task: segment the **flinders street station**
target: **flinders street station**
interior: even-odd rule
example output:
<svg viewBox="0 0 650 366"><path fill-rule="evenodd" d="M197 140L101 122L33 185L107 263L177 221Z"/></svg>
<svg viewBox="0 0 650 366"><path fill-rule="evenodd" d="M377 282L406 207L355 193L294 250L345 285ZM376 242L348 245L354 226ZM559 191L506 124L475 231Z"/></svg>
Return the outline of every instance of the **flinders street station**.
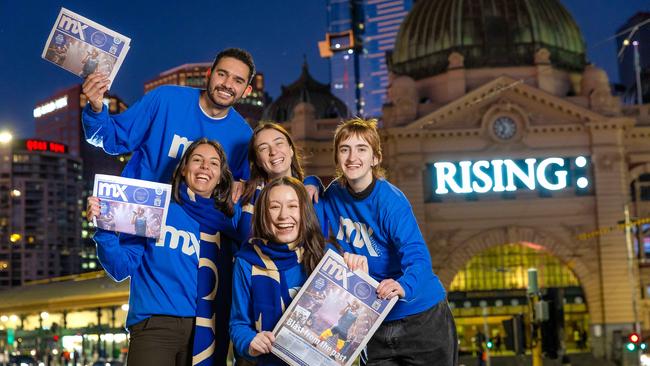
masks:
<svg viewBox="0 0 650 366"><path fill-rule="evenodd" d="M528 325L527 270L537 268L540 288L550 302L558 346L566 352L590 350L595 357L616 358L612 345L639 326L644 334L650 331L650 245L644 219L650 217L650 105L624 105L612 92L606 72L586 60L584 39L570 13L556 0L527 1L519 0L485 2L450 0L417 2L401 26L389 64L391 79L382 115L384 162L390 180L408 195L430 250L434 269L446 286L458 329L461 350L471 351L478 331L493 339L512 332L504 328L513 317L522 317ZM333 171L331 135L339 119L330 116L322 93L305 68L302 77L284 89L284 95L267 109L267 117L283 119L305 152L308 172L325 177Z"/></svg>

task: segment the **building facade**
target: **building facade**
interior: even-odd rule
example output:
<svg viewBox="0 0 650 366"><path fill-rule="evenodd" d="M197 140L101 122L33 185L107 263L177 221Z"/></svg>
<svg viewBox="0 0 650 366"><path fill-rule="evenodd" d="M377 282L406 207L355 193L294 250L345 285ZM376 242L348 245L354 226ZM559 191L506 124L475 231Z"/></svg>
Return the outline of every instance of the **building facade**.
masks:
<svg viewBox="0 0 650 366"><path fill-rule="evenodd" d="M144 89L145 93L161 85L177 85L193 87L201 89L206 89L206 76L213 63L208 62L200 63L184 64L161 73L153 79L145 83ZM252 91L246 98L242 98L237 104L235 108L247 121L253 128L261 118L265 107L271 100L270 96L264 91L264 74L258 72L251 83L252 87Z"/></svg>
<svg viewBox="0 0 650 366"><path fill-rule="evenodd" d="M400 24L412 6L412 0L327 0L327 32L324 41L318 42L321 56L330 59L330 71L332 92L345 103L352 115L377 117L381 115L381 108L386 99L386 89L389 82L386 56L392 51Z"/></svg>
<svg viewBox="0 0 650 366"><path fill-rule="evenodd" d="M20 286L30 281L56 276L67 275L80 272L81 227L78 223L81 215L81 205L79 201L82 188L82 164L79 158L69 153L67 146L53 141L31 139L29 140L17 140L7 143L0 143L0 185L2 193L0 200L0 289Z"/></svg>
<svg viewBox="0 0 650 366"><path fill-rule="evenodd" d="M36 138L58 142L67 145L70 154L81 159L82 163L82 174L83 190L77 198L83 202L84 208L86 198L92 194L94 178L95 174L102 174L119 175L128 160L128 156L112 156L107 154L100 148L88 144L85 139L81 119L83 109L88 102L82 91L81 85L76 85L67 89L61 90L45 100L38 103L34 109L35 131ZM76 221L82 228L82 243L83 248L79 254L82 257L78 271L94 271L100 267L95 254L95 244L89 236L89 229L88 224L84 217L80 216ZM107 95L104 99L110 114L122 113L128 107L119 97Z"/></svg>
<svg viewBox="0 0 650 366"><path fill-rule="evenodd" d="M650 271L648 267L650 199L650 105L624 106L612 93L606 72L586 62L584 41L575 22L558 0L538 2L510 1L483 7L479 3L447 0L417 2L402 24L391 61L391 80L382 114L383 162L390 179L408 196L431 253L433 268L449 291L448 297L456 318L461 351L476 351L475 336L486 329L488 338L512 336L507 325L522 314L527 325L531 318L527 271L532 266L538 270L541 295L551 302L554 325L543 339L557 341L556 350L567 353L591 351L594 356L620 360L622 337L635 330L650 331ZM318 119L308 102L295 106L292 118L285 123L305 152L308 174L331 176L334 171L331 138L338 119Z"/></svg>
<svg viewBox="0 0 650 366"><path fill-rule="evenodd" d="M128 309L129 281L116 283L102 271L36 281L21 287L2 291L3 300L0 304L0 359L14 353L31 355L41 362L54 361L48 364L90 364L99 359L124 361L128 347L128 337L125 326L126 316Z"/></svg>

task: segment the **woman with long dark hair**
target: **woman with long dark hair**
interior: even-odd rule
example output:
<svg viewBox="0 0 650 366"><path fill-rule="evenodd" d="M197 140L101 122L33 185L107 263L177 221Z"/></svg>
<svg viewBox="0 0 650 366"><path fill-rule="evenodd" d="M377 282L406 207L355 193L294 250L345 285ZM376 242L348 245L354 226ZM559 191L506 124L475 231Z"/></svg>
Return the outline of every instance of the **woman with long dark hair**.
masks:
<svg viewBox="0 0 650 366"><path fill-rule="evenodd" d="M233 246L241 241L236 230L239 214L231 199L232 176L222 147L216 142L203 138L192 143L187 149L174 172L172 180L172 198L164 228L158 241L98 229L95 235L98 257L107 273L118 282L130 277L129 310L126 323L130 333L128 365L168 365L172 366L225 364L229 339L227 330L230 308L232 274ZM99 215L99 198L89 197L87 215L89 220Z"/></svg>
<svg viewBox="0 0 650 366"><path fill-rule="evenodd" d="M325 240L321 232L319 223L307 193L301 181L295 178L286 176L269 181L261 191L256 201L253 219L253 238L243 245L242 249L237 253L233 275L233 305L230 323L232 340L236 351L248 359L256 359L258 366L286 364L270 352L274 339L271 331L292 300L292 296L303 284L322 258L325 248ZM360 256L346 254L347 262L354 263L367 271L367 265Z"/></svg>

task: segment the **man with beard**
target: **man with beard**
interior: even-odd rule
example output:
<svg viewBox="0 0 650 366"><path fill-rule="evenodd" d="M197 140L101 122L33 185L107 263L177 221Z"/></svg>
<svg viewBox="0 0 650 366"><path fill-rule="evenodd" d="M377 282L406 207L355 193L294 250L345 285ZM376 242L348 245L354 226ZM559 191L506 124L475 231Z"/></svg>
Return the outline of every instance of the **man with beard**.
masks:
<svg viewBox="0 0 650 366"><path fill-rule="evenodd" d="M207 76L207 90L178 86L161 86L149 92L124 112L117 115L109 115L107 108L103 103L103 97L108 88L109 81L107 75L97 72L90 74L83 84L83 91L89 102L84 109L82 117L86 140L94 146L101 147L109 154L122 154L133 152L132 157L122 173L126 177L166 183L171 180L172 173L185 148L195 140L202 137L217 141L222 145L236 183L233 187L233 196L237 197L243 187L240 180L247 180L249 173L247 153L248 143L252 135L252 130L238 112L231 108L237 101L251 92L251 82L255 73L255 68L251 54L241 49L231 48L222 51L217 55Z"/></svg>

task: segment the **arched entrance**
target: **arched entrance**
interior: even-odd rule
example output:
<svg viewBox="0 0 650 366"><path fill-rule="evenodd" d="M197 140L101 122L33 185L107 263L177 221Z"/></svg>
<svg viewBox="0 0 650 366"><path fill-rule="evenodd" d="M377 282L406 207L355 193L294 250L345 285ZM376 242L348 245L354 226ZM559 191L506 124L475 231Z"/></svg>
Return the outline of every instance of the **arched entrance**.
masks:
<svg viewBox="0 0 650 366"><path fill-rule="evenodd" d="M588 341L589 317L585 295L578 278L568 266L541 245L525 241L520 241L515 243L498 245L487 248L475 255L457 272L448 288L448 296L457 324L461 352L468 353L476 352L480 346L476 339L491 339L492 352L497 355L514 355L513 351L506 349L505 337L512 336L511 331L507 330L508 321L518 316L528 325L530 310L526 293L528 282L527 272L529 268L537 268L540 288L555 298L556 303L561 304L559 324L563 327L563 339L564 345L569 353L588 351Z"/></svg>

